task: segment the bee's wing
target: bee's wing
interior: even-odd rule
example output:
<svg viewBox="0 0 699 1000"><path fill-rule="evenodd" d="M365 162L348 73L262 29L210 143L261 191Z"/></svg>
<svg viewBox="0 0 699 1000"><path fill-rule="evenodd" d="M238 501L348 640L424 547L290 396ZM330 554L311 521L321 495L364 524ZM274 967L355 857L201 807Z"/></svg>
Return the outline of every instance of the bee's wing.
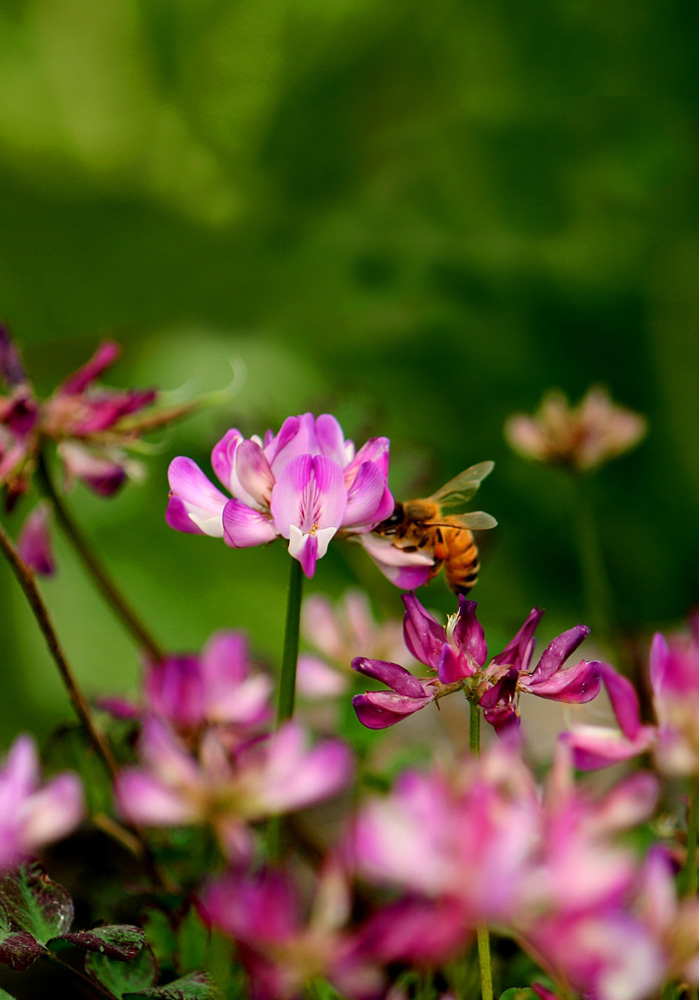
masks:
<svg viewBox="0 0 699 1000"><path fill-rule="evenodd" d="M494 463L490 461L485 461L470 467L459 474L451 480L429 498L441 506L464 503L472 497L477 491L481 482L488 476L494 467Z"/></svg>
<svg viewBox="0 0 699 1000"><path fill-rule="evenodd" d="M479 511L469 512L459 515L450 515L446 526L455 526L473 530L485 530L497 526L497 520L486 512Z"/></svg>

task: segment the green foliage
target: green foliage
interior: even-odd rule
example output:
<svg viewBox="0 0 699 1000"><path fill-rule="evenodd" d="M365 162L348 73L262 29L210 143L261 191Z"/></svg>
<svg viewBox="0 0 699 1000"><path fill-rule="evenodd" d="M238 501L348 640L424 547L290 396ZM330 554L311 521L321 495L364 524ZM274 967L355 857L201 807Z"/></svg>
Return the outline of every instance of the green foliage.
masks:
<svg viewBox="0 0 699 1000"><path fill-rule="evenodd" d="M48 942L49 949L55 952L63 950L67 946L73 945L88 952L95 952L112 959L128 962L134 959L144 946L146 942L144 933L139 927L128 925L107 925L89 930L69 933Z"/></svg>
<svg viewBox="0 0 699 1000"><path fill-rule="evenodd" d="M500 1000L539 1000L539 998L535 991L529 987L517 988L519 987L512 987L500 995Z"/></svg>
<svg viewBox="0 0 699 1000"><path fill-rule="evenodd" d="M149 948L143 948L133 959L127 962L116 960L98 952L90 952L86 955L85 964L86 971L118 998L125 994L150 988L157 981L158 969L156 961Z"/></svg>
<svg viewBox="0 0 699 1000"><path fill-rule="evenodd" d="M30 933L41 945L68 931L72 923L74 911L72 899L66 889L49 878L43 865L38 860L4 871L0 876L0 897L4 905L4 929L9 928Z"/></svg>
<svg viewBox="0 0 699 1000"><path fill-rule="evenodd" d="M138 998L153 998L153 1000L220 1000L220 994L207 974L203 972L195 972L180 978L165 986L151 988L136 992L126 992L122 994L122 1000L138 1000Z"/></svg>

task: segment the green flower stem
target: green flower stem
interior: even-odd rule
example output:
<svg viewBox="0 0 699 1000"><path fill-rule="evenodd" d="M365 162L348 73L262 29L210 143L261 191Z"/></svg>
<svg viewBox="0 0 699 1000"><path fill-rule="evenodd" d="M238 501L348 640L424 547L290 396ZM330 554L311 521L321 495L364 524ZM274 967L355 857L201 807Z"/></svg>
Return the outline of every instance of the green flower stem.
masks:
<svg viewBox="0 0 699 1000"><path fill-rule="evenodd" d="M39 477L45 494L51 502L63 530L103 596L127 629L153 660L160 661L164 659L164 654L160 646L143 624L118 589L94 553L85 536L64 504L53 484L44 456L40 455L38 467Z"/></svg>
<svg viewBox="0 0 699 1000"><path fill-rule="evenodd" d="M277 727L293 716L294 711L300 627L300 620L303 584L303 571L299 560L291 559L283 654L278 696Z"/></svg>
<svg viewBox="0 0 699 1000"><path fill-rule="evenodd" d="M300 628L300 620L303 584L303 571L299 561L291 557L284 642L281 671L279 683L277 711L277 728L292 717L294 712ZM267 827L267 851L269 861L276 863L280 862L282 850L282 831L281 816L270 817Z"/></svg>
<svg viewBox="0 0 699 1000"><path fill-rule="evenodd" d="M697 866L697 840L699 829L699 777L694 777L690 784L690 792L687 837L687 852L684 876L684 894L688 897L696 897L699 889L699 870Z"/></svg>
<svg viewBox="0 0 699 1000"><path fill-rule="evenodd" d="M489 934L487 924L477 926L477 943L480 973L482 1000L493 1000L493 986ZM475 755L480 754L480 709L476 702L470 701L469 749Z"/></svg>
<svg viewBox="0 0 699 1000"><path fill-rule="evenodd" d="M591 628L594 636L610 641L612 633L612 594L606 570L592 504L592 481L589 475L581 474L574 477L576 512L576 535L584 595Z"/></svg>

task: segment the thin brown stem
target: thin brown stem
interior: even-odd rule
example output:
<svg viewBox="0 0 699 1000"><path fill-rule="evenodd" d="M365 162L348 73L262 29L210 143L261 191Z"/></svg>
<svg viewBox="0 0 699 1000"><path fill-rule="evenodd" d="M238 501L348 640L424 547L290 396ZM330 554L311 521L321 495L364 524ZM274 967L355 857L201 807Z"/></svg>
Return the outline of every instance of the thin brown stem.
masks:
<svg viewBox="0 0 699 1000"><path fill-rule="evenodd" d="M72 670L64 654L47 608L39 592L32 572L23 561L14 545L0 524L0 545L25 595L39 627L46 641L50 654L56 665L78 719L84 728L96 752L105 765L113 786L118 774L118 766L109 746L94 723L89 705L78 685ZM131 826L133 832L138 841L140 855L149 874L157 884L166 889L171 888L168 879L159 872L143 833L137 826Z"/></svg>
<svg viewBox="0 0 699 1000"><path fill-rule="evenodd" d="M79 688L72 671L63 652L47 608L40 595L32 572L24 563L15 547L0 525L0 545L28 601L67 691L70 702L79 720L84 727L96 751L103 761L112 779L116 778L117 766L111 750L94 724L88 704Z"/></svg>
<svg viewBox="0 0 699 1000"><path fill-rule="evenodd" d="M63 502L53 484L44 456L40 455L38 465L39 479L43 487L44 492L53 505L57 518L79 557L103 596L127 629L153 660L160 661L164 659L164 654L160 646L130 606L96 556L83 533Z"/></svg>

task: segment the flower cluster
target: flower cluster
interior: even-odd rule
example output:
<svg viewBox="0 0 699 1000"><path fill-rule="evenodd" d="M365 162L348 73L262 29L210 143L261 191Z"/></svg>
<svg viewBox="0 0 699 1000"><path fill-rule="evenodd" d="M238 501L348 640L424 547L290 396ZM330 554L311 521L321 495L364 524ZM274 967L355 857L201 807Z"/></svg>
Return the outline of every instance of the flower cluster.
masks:
<svg viewBox="0 0 699 1000"><path fill-rule="evenodd" d="M247 439L236 429L231 429L213 448L211 462L218 479L231 495L230 499L212 483L192 459L175 457L169 468L170 495L166 515L167 523L176 530L219 537L233 548L256 546L282 537L288 541L289 554L300 562L306 576L313 577L317 560L326 554L330 540L337 534L362 536L391 514L395 504L387 485L389 442L385 437L372 438L357 452L333 416L305 414L287 418L278 432ZM395 564L408 567L421 563L425 580L433 561L425 567L425 558L395 551Z"/></svg>
<svg viewBox="0 0 699 1000"><path fill-rule="evenodd" d="M633 448L643 437L646 431L646 421L642 416L612 402L607 391L600 387L592 387L576 407L571 407L565 395L555 390L545 395L535 416L515 414L505 424L505 435L512 448L525 457L552 464L560 464L581 472L588 471Z"/></svg>
<svg viewBox="0 0 699 1000"><path fill-rule="evenodd" d="M427 678L419 679L397 663L361 657L354 658L352 665L355 670L387 685L390 690L370 692L355 696L353 703L359 719L367 728L380 729L390 726L448 694L461 690L484 709L484 718L502 735L516 740L519 727L519 699L522 692L561 702L585 703L597 696L602 682L613 687L616 675L610 666L599 662L582 660L564 669L564 664L590 632L586 626L578 625L552 640L533 667L532 660L535 643L534 632L543 612L534 608L509 644L486 665L488 654L484 632L476 616L476 603L459 596L459 611L442 627L424 608L414 594L405 595L404 637L406 644L417 660L429 667L433 673Z"/></svg>

